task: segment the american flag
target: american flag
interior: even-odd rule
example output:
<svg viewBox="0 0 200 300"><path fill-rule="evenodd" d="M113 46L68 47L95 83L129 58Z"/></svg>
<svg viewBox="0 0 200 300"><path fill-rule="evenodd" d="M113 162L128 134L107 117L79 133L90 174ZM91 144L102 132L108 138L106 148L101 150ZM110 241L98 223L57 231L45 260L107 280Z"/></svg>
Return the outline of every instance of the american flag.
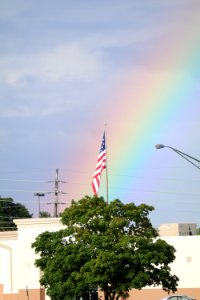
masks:
<svg viewBox="0 0 200 300"><path fill-rule="evenodd" d="M94 194L94 195L98 195L98 193L100 182L101 174L104 168L106 168L106 151L105 136L105 132L104 132L102 141L100 149L100 153L99 153L96 167L95 171L93 175L92 186Z"/></svg>

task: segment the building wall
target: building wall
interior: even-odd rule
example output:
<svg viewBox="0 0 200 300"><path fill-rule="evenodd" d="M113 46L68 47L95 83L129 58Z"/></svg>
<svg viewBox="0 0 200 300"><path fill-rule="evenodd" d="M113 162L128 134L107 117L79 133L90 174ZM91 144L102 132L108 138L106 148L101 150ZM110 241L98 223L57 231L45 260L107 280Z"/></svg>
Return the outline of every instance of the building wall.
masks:
<svg viewBox="0 0 200 300"><path fill-rule="evenodd" d="M196 300L200 300L200 254L200 235L193 235L191 236L172 236L162 237L167 243L173 246L176 250L176 257L175 261L171 265L171 273L176 275L179 279L178 289L176 293L190 296ZM149 287L138 291L132 290L130 294L131 300L159 300L168 295L160 288L153 288Z"/></svg>
<svg viewBox="0 0 200 300"><path fill-rule="evenodd" d="M0 284L3 284L2 288L6 293L9 292L13 292L13 255L14 249L16 249L17 244L18 234L15 230L11 232L1 232L0 235Z"/></svg>
<svg viewBox="0 0 200 300"><path fill-rule="evenodd" d="M166 237L162 237L166 242L174 246L176 250L176 258L171 267L172 272L176 274L180 278L179 285L180 288L195 288L200 287L200 235L194 236L188 236Z"/></svg>
<svg viewBox="0 0 200 300"><path fill-rule="evenodd" d="M191 223L185 223L181 224L175 223L167 224L161 224L158 230L160 236L179 236L179 235L183 236L192 235L196 235L196 230L197 232L196 225L197 224Z"/></svg>
<svg viewBox="0 0 200 300"><path fill-rule="evenodd" d="M19 230L16 232L5 232L0 233L0 284L2 284L2 288L1 288L3 295L0 294L0 300L20 300L27 299L27 292L31 298L29 299L40 300L48 299L50 298L44 295L44 289L40 287L39 278L40 280L40 270L33 265L37 256L31 246L37 236L44 231L56 231L65 227L61 223L59 218L41 218L33 219L19 219L14 221Z"/></svg>
<svg viewBox="0 0 200 300"><path fill-rule="evenodd" d="M45 296L45 292L39 283L40 275L40 270L34 266L36 255L31 245L39 234L45 231L56 231L64 228L59 218L41 218L37 219L28 219L14 220L19 230L14 232L0 232L0 300L28 300L27 292L30 300L48 300L50 297ZM179 277L178 293L186 294L198 300L200 300L200 243L200 236L174 236L160 237L168 243L174 246L176 250L176 258L171 267L171 272ZM159 300L167 295L160 287L153 288L148 286L140 291L134 290L130 291L130 300Z"/></svg>

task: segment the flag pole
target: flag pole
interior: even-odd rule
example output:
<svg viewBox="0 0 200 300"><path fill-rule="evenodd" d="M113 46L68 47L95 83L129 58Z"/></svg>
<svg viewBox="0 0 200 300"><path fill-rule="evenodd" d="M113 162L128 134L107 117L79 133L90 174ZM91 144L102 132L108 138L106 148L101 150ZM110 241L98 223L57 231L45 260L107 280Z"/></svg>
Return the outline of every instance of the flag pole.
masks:
<svg viewBox="0 0 200 300"><path fill-rule="evenodd" d="M105 134L106 150L106 200L107 204L109 204L109 200L108 185L108 150L107 135L107 125L105 122Z"/></svg>

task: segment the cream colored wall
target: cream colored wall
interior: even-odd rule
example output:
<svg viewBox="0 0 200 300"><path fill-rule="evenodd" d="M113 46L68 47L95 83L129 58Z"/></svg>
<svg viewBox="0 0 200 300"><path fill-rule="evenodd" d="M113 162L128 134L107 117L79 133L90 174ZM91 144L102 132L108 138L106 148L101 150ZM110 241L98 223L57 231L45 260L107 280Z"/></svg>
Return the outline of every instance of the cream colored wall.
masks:
<svg viewBox="0 0 200 300"><path fill-rule="evenodd" d="M12 291L12 280L11 270L12 262L11 257L12 253L12 248L8 247L5 245L0 244L0 284L1 282L4 286L4 290L5 292Z"/></svg>
<svg viewBox="0 0 200 300"><path fill-rule="evenodd" d="M179 229L178 228L178 224L174 223L170 224L161 224L159 228L159 235L162 236L177 236L178 234Z"/></svg>
<svg viewBox="0 0 200 300"><path fill-rule="evenodd" d="M40 270L34 266L34 262L36 258L36 253L35 255L34 249L31 248L31 244L34 242L36 237L41 233L45 231L51 231L49 232L57 231L64 227L60 222L60 218L40 218L36 219L16 220L15 222L18 227L18 239L17 256L21 258L19 260L18 258L14 269L16 272L21 268L23 276L18 276L15 284L15 288L20 289L18 287L23 288L26 286L31 289L34 288L40 288L39 280L40 278ZM15 273L16 277L18 275Z"/></svg>
<svg viewBox="0 0 200 300"><path fill-rule="evenodd" d="M166 240L168 244L170 244L174 246L176 250L176 258L171 267L172 273L176 274L180 278L179 284L179 288L195 288L200 287L200 238L199 234L194 236L186 236L162 237L162 239Z"/></svg>
<svg viewBox="0 0 200 300"><path fill-rule="evenodd" d="M14 232L1 232L0 237L0 284L3 284L4 288L4 292L13 292L13 272L12 268L13 262L13 248L14 250L17 246L18 240L18 235L16 231Z"/></svg>
<svg viewBox="0 0 200 300"><path fill-rule="evenodd" d="M39 219L19 219L14 221L18 228L18 233L15 232L15 238L16 239L12 240L13 232L7 233L7 236L1 237L0 233L0 284L4 284L4 293L17 293L21 289L26 289L26 285L30 289L35 289L40 288L39 280L40 278L40 270L33 265L37 256L31 246L37 236L41 233L45 231L49 231L54 232L65 227L60 223L60 218L41 218ZM1 239L4 237L4 240Z"/></svg>

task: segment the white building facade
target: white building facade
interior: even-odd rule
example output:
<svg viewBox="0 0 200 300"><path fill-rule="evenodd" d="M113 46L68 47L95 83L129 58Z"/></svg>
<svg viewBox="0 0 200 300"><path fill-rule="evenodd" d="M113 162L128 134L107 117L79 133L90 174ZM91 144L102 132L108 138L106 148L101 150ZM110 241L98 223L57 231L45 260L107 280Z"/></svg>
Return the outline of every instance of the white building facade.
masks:
<svg viewBox="0 0 200 300"><path fill-rule="evenodd" d="M0 300L49 300L49 297L45 293L44 288L40 286L39 280L41 276L40 270L33 265L37 257L31 245L39 234L45 231L53 232L64 228L59 218L39 218L37 219L24 219L14 220L19 230L8 232L0 232ZM187 295L198 300L200 300L200 236L196 235L191 235L187 236L174 236L160 237L176 248L176 258L171 267L172 273L178 276L180 280L177 293ZM160 287L150 288L141 289L141 291L133 290L130 293L130 300L159 300L167 295Z"/></svg>
<svg viewBox="0 0 200 300"><path fill-rule="evenodd" d="M64 227L61 223L59 218L43 218L33 219L18 219L14 221L18 228L18 230L9 232L5 231L0 233L0 300L46 300L50 298L45 295L45 290L40 285L39 280L41 276L40 270L33 265L37 256L31 246L37 236L44 231L51 231L49 232L57 231L64 228Z"/></svg>

